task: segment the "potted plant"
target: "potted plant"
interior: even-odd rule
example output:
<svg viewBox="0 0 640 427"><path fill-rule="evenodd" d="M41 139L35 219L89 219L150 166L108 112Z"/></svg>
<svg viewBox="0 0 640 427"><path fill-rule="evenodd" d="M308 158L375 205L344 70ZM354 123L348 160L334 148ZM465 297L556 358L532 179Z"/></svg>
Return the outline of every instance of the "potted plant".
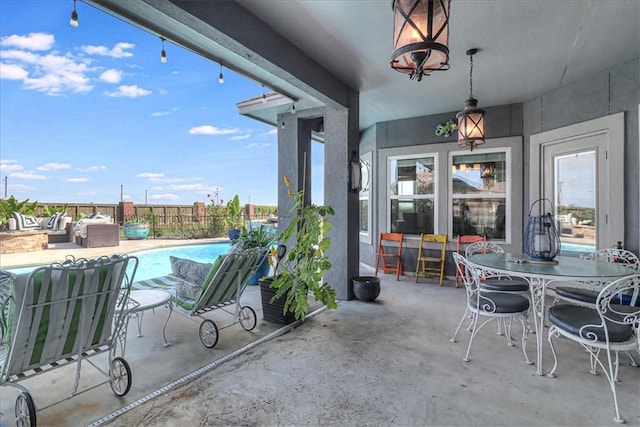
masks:
<svg viewBox="0 0 640 427"><path fill-rule="evenodd" d="M149 222L145 219L140 217L135 216L126 220L126 222L123 226L124 237L130 240L137 240L144 239L148 236L150 228Z"/></svg>
<svg viewBox="0 0 640 427"><path fill-rule="evenodd" d="M235 195L232 200L228 202L227 207L227 220L230 228L228 232L229 237L232 241L236 241L239 239L241 231L244 221L243 222L242 211L238 195Z"/></svg>
<svg viewBox="0 0 640 427"><path fill-rule="evenodd" d="M265 248L267 251L276 241L276 236L275 229L269 226L261 225L259 227L247 229L246 227L242 229L242 231L238 240L238 248L241 250L256 248ZM268 275L270 266L267 257L258 268L255 273L250 276L247 282L248 285L258 285L260 277L261 278Z"/></svg>
<svg viewBox="0 0 640 427"><path fill-rule="evenodd" d="M330 309L338 308L335 299L335 290L327 283L323 281L323 272L331 268L331 263L325 254L330 247L330 240L325 234L333 227L329 218L335 214L332 207L304 203L304 192L300 191L294 195L292 191L289 179L285 175L284 182L289 189L289 196L293 198L294 204L289 214L293 218L284 231L278 236L278 240L288 248L288 253L284 254L284 249L278 252L272 248L272 255L269 259L278 258L274 266L274 276L261 280L261 291L264 313L273 312L269 304L282 303L282 316L292 316L299 320L304 319L309 309L308 294L312 293L316 301L320 301ZM269 291L274 291L272 296L268 298L269 294L264 292ZM281 323L287 323L284 318Z"/></svg>

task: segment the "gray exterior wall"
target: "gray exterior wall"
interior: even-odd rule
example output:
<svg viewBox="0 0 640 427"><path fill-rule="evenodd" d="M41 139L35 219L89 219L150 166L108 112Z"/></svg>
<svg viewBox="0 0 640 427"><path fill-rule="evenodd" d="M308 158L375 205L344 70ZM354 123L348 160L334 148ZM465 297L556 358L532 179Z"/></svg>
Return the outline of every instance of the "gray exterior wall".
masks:
<svg viewBox="0 0 640 427"><path fill-rule="evenodd" d="M640 60L636 59L603 72L568 84L523 104L523 123L525 151L524 187L529 187L529 143L531 135L558 128L621 112L625 112L624 183L625 202L624 207L625 227L624 246L637 254L640 249L640 172L638 166L640 162L638 108L640 101ZM527 193L523 204L527 207L530 203Z"/></svg>
<svg viewBox="0 0 640 427"><path fill-rule="evenodd" d="M524 189L529 188L529 148L531 135L569 125L620 112L625 112L625 150L624 154L625 174L625 202L624 206L625 222L625 247L638 254L640 247L640 156L639 129L640 79L640 61L636 59L601 73L564 85L556 90L524 103L484 108L481 98L478 105L486 111L486 139L513 136L523 136L523 166L522 170L523 212L530 203L529 196ZM450 142L452 138L437 137L434 131L437 124L442 123L455 116L455 112L417 117L378 123L362 132L360 142L360 152L374 151L373 165L378 163L378 149ZM370 198L370 208L374 210L371 225L371 244L360 241L360 261L374 266L378 236L380 232L376 209L379 199L385 196L384 189L374 185ZM408 272L415 264L415 260L406 258ZM446 271L448 277L454 274L453 265L448 265ZM372 183L378 182L378 172L374 167Z"/></svg>

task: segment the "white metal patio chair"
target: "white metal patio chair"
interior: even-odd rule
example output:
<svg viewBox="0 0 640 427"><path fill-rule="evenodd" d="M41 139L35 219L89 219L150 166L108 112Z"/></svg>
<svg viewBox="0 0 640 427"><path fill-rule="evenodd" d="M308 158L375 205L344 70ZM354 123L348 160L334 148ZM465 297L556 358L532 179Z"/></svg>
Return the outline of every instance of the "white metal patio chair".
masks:
<svg viewBox="0 0 640 427"><path fill-rule="evenodd" d="M63 263L37 268L30 273L18 275L3 271L0 275L1 318L0 327L0 385L10 385L22 391L16 399L15 414L17 425L36 426L36 407L30 392L19 382L62 366L77 364L71 395L77 394L82 363L86 361L108 377L112 391L119 397L127 394L131 386L131 370L127 362L121 357L116 357L118 340L122 344L126 337L126 305L131 285L138 263L136 257L114 256L90 260L82 259L70 259ZM91 357L108 351L108 372L92 362ZM57 388L51 388L51 394L57 393ZM46 407L60 403L63 399L50 404Z"/></svg>
<svg viewBox="0 0 640 427"><path fill-rule="evenodd" d="M525 363L531 364L526 352L526 345L529 328L528 315L530 305L529 300L520 295L512 293L487 291L481 288L479 273L476 268L461 255L456 252L452 253L456 266L465 286L467 299L465 311L451 340L452 342L456 342L456 337L465 319L471 317L470 329L471 333L466 354L463 360L468 363L471 346L474 338L481 328L493 319L504 320L508 346L513 346L511 335L511 325L513 319L519 319L523 329L521 342ZM480 315L488 318L478 325Z"/></svg>
<svg viewBox="0 0 640 427"><path fill-rule="evenodd" d="M606 286L598 293L595 308L569 304L562 304L551 307L548 314L548 318L551 325L548 335L548 340L551 347L554 359L553 369L547 375L554 377L558 362L552 338L561 336L581 344L590 355L591 373L595 373L595 366L599 365L605 372L613 398L615 413L614 420L619 423L623 423L618 406L615 383L618 375L619 359L619 351L629 351L638 349L638 335L640 331L640 275L636 274L613 281ZM606 361L599 360L603 349L606 354Z"/></svg>

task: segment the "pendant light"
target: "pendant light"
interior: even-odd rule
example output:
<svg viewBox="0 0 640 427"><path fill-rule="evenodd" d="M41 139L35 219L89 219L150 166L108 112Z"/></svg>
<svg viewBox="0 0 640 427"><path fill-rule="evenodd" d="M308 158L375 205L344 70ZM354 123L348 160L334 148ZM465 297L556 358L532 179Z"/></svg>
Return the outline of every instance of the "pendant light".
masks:
<svg viewBox="0 0 640 427"><path fill-rule="evenodd" d="M473 96L472 76L473 68L473 55L477 53L478 49L473 48L466 51L466 53L470 58L470 93L469 97L465 102L465 108L456 115L458 123L458 147L463 148L470 147L471 151L474 147L485 143L485 137L484 118L485 114L484 110L477 108L477 101Z"/></svg>
<svg viewBox="0 0 640 427"><path fill-rule="evenodd" d="M164 46L165 38L161 37L160 37L162 45L161 56L161 63L167 63L167 55Z"/></svg>
<svg viewBox="0 0 640 427"><path fill-rule="evenodd" d="M220 63L219 62L220 68L218 79L219 84L223 84L224 82L224 77L222 69L222 64Z"/></svg>
<svg viewBox="0 0 640 427"><path fill-rule="evenodd" d="M78 15L76 9L76 0L74 0L73 3L73 9L69 23L71 27L77 28L79 26Z"/></svg>
<svg viewBox="0 0 640 427"><path fill-rule="evenodd" d="M408 74L411 80L421 81L423 75L429 75L431 71L449 69L448 29L449 19L450 0L394 0L392 5L394 14L394 50L392 54L391 68L403 73Z"/></svg>

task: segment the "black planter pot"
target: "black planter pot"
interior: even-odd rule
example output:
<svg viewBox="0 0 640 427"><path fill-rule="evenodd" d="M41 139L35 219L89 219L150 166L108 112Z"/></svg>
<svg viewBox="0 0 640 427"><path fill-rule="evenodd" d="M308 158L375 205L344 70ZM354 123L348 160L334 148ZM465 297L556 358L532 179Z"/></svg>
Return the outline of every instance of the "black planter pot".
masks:
<svg viewBox="0 0 640 427"><path fill-rule="evenodd" d="M276 289L270 288L270 285L273 279L271 278L264 278L259 281L260 286L263 312L263 318L268 321L284 325L290 324L296 320L294 313L289 312L285 315L283 314L285 298L283 297L271 303L271 299L276 295Z"/></svg>
<svg viewBox="0 0 640 427"><path fill-rule="evenodd" d="M353 292L355 296L358 300L365 301L373 301L379 296L380 292L380 279L376 277L364 276L359 277L354 277L352 280L352 286Z"/></svg>

